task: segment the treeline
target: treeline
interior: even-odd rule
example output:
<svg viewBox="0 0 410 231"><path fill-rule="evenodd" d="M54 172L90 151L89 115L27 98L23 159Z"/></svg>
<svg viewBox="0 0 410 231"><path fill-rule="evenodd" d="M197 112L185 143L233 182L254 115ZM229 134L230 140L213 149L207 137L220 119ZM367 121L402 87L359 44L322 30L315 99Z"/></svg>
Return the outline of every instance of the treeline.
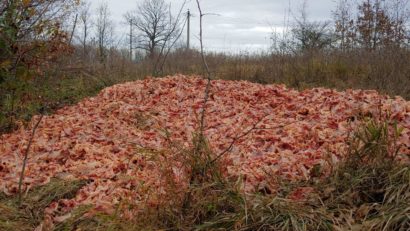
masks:
<svg viewBox="0 0 410 231"><path fill-rule="evenodd" d="M409 48L410 42L409 20L410 16L409 1L405 0L393 0L389 1L375 0L351 1L353 0L338 0L336 3L336 8L332 11L333 21L310 21L307 15L308 1L305 0L299 10L292 13L293 17L289 21L285 22L285 31L280 33L274 33L272 37L273 45L273 51L284 53L294 53L302 51L338 49L342 51L348 51L360 49L365 49L369 51L387 48Z"/></svg>

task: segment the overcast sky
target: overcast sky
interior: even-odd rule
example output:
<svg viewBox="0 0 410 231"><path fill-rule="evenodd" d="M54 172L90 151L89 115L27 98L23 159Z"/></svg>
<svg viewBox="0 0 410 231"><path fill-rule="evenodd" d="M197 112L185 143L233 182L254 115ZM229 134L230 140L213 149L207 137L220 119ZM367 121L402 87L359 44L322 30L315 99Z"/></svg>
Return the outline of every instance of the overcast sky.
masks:
<svg viewBox="0 0 410 231"><path fill-rule="evenodd" d="M228 52L251 51L267 49L270 45L270 35L273 29L280 31L284 24L284 19L290 5L293 14L297 14L297 11L300 7L302 0L201 0L201 6L204 13L210 13L204 19L204 45L209 50L215 50ZM128 26L123 23L124 19L123 15L128 11L136 9L137 5L144 0L105 0L108 5L115 23L116 34L123 38L129 31ZM327 20L331 19L331 12L335 7L334 0L310 0L308 4L308 15L310 20ZM191 42L194 46L198 46L199 22L199 15L195 0L188 0L185 11L190 10L193 16L191 23ZM180 8L183 0L168 0L175 12ZM91 0L94 10L103 0ZM184 32L184 42L186 37Z"/></svg>

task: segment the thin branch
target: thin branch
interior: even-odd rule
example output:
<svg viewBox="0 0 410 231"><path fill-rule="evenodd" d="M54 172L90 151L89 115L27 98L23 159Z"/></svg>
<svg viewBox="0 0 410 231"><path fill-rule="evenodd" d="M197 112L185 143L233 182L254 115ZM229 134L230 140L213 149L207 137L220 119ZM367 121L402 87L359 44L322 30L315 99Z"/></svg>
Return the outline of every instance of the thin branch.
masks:
<svg viewBox="0 0 410 231"><path fill-rule="evenodd" d="M296 122L292 122L284 125L280 125L275 127L259 128L257 126L269 115L266 115L256 123L249 129L240 135L236 136L232 141L228 147L217 155L210 163L211 165L222 157L227 153L231 151L236 142L242 138L246 137L248 135L253 131L258 130L272 130L280 128L283 128L292 124Z"/></svg>
<svg viewBox="0 0 410 231"><path fill-rule="evenodd" d="M42 113L39 119L33 128L29 142L25 151L24 156L23 164L19 180L18 185L18 191L19 195L18 198L18 202L19 206L21 204L22 196L22 190L21 192L23 182L24 180L24 175L28 157L29 151L34 138L35 133L39 125L42 120L43 116L43 114Z"/></svg>
<svg viewBox="0 0 410 231"><path fill-rule="evenodd" d="M185 27L187 20L185 20L184 25L183 23L182 29L176 38L172 43L168 49L167 50L165 54L159 69L160 69L161 74L163 74L163 72L164 66L168 56L171 51L172 47L174 47L176 43L180 38L182 34L185 31L183 31Z"/></svg>
<svg viewBox="0 0 410 231"><path fill-rule="evenodd" d="M232 149L234 144L240 139L248 135L254 130L258 127L257 126L269 115L266 115L262 118L249 129L240 135L236 136L232 141L228 147L217 155L210 163L211 165Z"/></svg>
<svg viewBox="0 0 410 231"><path fill-rule="evenodd" d="M198 8L200 15L200 39L199 37L200 42L201 56L203 63L205 69L207 73L207 75L208 83L211 79L211 73L207 62L205 56L204 52L203 39L203 17L206 15L202 13L202 10L200 5L199 0L196 0Z"/></svg>
<svg viewBox="0 0 410 231"><path fill-rule="evenodd" d="M74 22L70 36L68 44L71 46L73 37L74 35L77 24L78 18L78 14L76 14Z"/></svg>
<svg viewBox="0 0 410 231"><path fill-rule="evenodd" d="M199 0L196 0L198 9L200 14L200 43L201 55L204 68L206 70L207 74L207 84L205 89L205 93L202 111L201 113L200 126L200 135L202 139L203 137L204 130L205 124L204 126L205 121L206 109L206 104L208 101L211 82L211 72L207 63L204 52L203 39L203 19L204 15L202 12L201 6L200 5Z"/></svg>
<svg viewBox="0 0 410 231"><path fill-rule="evenodd" d="M169 46L167 50L165 49L167 45L167 43L173 38L171 38L178 29L178 27L180 24L182 12L186 4L187 0L185 0L181 6L177 16L174 23L173 24L172 19L171 10L169 10L169 18L170 22L169 23L172 27L167 34L164 39L164 41L161 47L160 52L154 66L153 73L154 76L156 76L160 70L162 72L164 64L169 53L172 48L182 35L187 20L184 21L183 26L179 33L177 35L174 41L172 41L170 46ZM164 50L166 50L165 57L161 57L164 55ZM159 70L158 71L158 65L161 63ZM162 63L161 59L163 59Z"/></svg>

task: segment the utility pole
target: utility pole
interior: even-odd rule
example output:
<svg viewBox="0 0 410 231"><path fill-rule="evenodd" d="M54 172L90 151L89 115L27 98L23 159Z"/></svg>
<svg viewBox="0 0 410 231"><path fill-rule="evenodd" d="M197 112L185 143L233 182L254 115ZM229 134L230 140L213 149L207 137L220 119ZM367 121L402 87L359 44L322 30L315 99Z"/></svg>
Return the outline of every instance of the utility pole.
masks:
<svg viewBox="0 0 410 231"><path fill-rule="evenodd" d="M132 18L130 21L130 42L129 40L130 44L130 48L129 46L130 52L129 50L130 54L130 59L132 62L133 58L133 54L132 50L133 52L132 41L133 36L132 34L133 30L132 29Z"/></svg>
<svg viewBox="0 0 410 231"><path fill-rule="evenodd" d="M189 10L188 9L187 16L187 50L191 49L190 48L190 20L191 14Z"/></svg>

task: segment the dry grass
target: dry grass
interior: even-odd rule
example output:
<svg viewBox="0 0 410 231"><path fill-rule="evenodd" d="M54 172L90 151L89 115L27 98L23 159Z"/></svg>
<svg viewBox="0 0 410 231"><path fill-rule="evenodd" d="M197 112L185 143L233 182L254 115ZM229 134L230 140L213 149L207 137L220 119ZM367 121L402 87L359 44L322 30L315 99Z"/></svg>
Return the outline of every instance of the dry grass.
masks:
<svg viewBox="0 0 410 231"><path fill-rule="evenodd" d="M341 90L349 88L360 89L374 89L393 96L398 95L410 100L410 77L410 68L407 61L410 57L410 50L397 48L374 51L368 51L359 49L347 52L333 51L324 51L310 52L294 55L271 54L267 53L263 54L241 53L233 55L228 55L216 53L207 54L208 63L216 78L231 80L247 80L264 84L273 83L282 83L297 89L302 89L316 87L323 87L336 88ZM200 55L194 51L178 50L171 55L165 69L166 74L180 73L187 74L195 74L202 73Z"/></svg>
<svg viewBox="0 0 410 231"><path fill-rule="evenodd" d="M337 166L329 176L325 177L318 176L310 181L296 182L290 182L282 184L279 193L273 195L267 193L245 194L240 191L240 178L236 183L220 177L219 166L209 166L208 156L213 156L204 140L193 140L202 147L198 149L187 149L180 152L190 175L188 187L183 192L173 193L175 189L174 185L168 189L170 193L169 197L164 198L165 202L153 210L148 208L133 220L124 220L119 216L99 214L92 218L80 218L63 227L71 227L74 223L79 225L86 230L169 230L296 230L300 231L325 230L410 230L410 166L397 161L398 150L395 141L400 131L394 123L368 120L363 125L352 138L349 156ZM308 197L300 201L288 199L289 193L301 187L312 187L313 191ZM169 202L169 198L174 198L173 203Z"/></svg>
<svg viewBox="0 0 410 231"><path fill-rule="evenodd" d="M44 209L49 206L52 202L67 198L73 198L78 190L87 183L84 181L64 181L56 179L52 179L51 182L44 186L37 187L27 193L23 200L22 204L19 207L18 198L16 197L10 197L4 196L0 201L0 230L33 230L43 219L44 213Z"/></svg>
<svg viewBox="0 0 410 231"><path fill-rule="evenodd" d="M147 205L135 215L135 219L125 219L122 215L123 209L128 210L133 207L133 203L124 201L117 205L115 214L89 213L93 206L83 206L76 209L71 213L71 217L64 222L56 225L55 230L269 230L296 230L300 231L321 230L410 230L410 167L408 163L399 162L397 158L400 154L396 141L401 131L394 122L371 119L365 119L350 141L350 148L347 158L339 163L328 176L324 177L320 172L309 181L293 182L281 181L279 193L274 194L266 193L244 194L240 189L241 179L232 180L223 178L217 160L214 165L210 165L213 154L205 140L195 135L191 148L184 148L175 143L170 144L169 149L160 151L145 149L144 155L154 161L160 161L164 187L167 194L160 199L155 207ZM39 187L28 193L21 208L16 207L16 199L4 197L0 203L0 230L30 230L42 220L42 211L54 200L73 197L75 193L86 182L65 182L54 180L48 185ZM188 175L186 185L176 181L172 174L172 167L175 162L184 163L183 168ZM314 190L306 198L296 201L290 198L290 193L302 187L310 187ZM174 155L173 159L163 159L171 156L172 151ZM155 190L147 192L155 195Z"/></svg>
<svg viewBox="0 0 410 231"><path fill-rule="evenodd" d="M410 165L397 162L396 158L398 147L394 144L400 130L393 123L370 120L364 124L351 141L351 149L348 158L338 165L330 176L306 182L295 182L282 185L282 192L275 195L253 195L246 198L242 197L241 206L236 206L234 212L219 214L212 217L200 227L204 229L223 228L227 230L410 230ZM306 200L300 201L288 200L285 192L292 191L300 187L312 187L314 190Z"/></svg>
<svg viewBox="0 0 410 231"><path fill-rule="evenodd" d="M71 218L56 226L56 230L159 230L302 230L410 230L410 165L396 161L400 150L396 143L400 130L392 121L366 119L351 141L348 158L337 165L328 177L320 177L320 172L312 181L284 183L276 195L265 194L245 195L240 190L240 179L226 179L222 177L220 163L211 161L213 154L204 137L194 136L191 149L171 144L169 150L144 150L152 159L163 163L161 167L164 185L168 193L155 208L147 206L135 220L127 220L121 217L121 209L131 206L133 203L118 205L118 213L109 215L98 213L91 217L85 215L93 207L80 207L73 212ZM219 54L208 54L207 59L217 78L233 80L248 80L261 83L283 83L299 89L321 86L343 89L348 88L376 89L382 92L410 99L410 66L406 63L410 58L410 53L406 50L384 51L375 52L355 51L348 53L326 52L302 54L297 56L279 55L244 55L231 56ZM116 83L145 77L151 70L149 61L132 64L122 59L111 59L105 65L87 61L84 67L50 73L48 78L28 82L29 87L16 99L13 111L9 113L9 97L2 101L0 117L0 133L10 126L8 114L19 120L29 119L46 102L50 111L66 104L74 103L83 97L95 94L99 89ZM44 210L52 201L72 197L85 182L69 182L54 181L27 194L21 207L17 206L16 199L0 194L0 230L32 230L42 219ZM200 54L194 51L177 51L172 53L164 69L164 75L177 73L192 74L202 73ZM187 186L183 187L170 176L174 162L184 163L184 170L187 174ZM307 200L297 202L288 198L289 193L300 187L310 187L314 189ZM174 160L165 159L169 152L177 153ZM32 97L41 91L42 99Z"/></svg>
<svg viewBox="0 0 410 231"><path fill-rule="evenodd" d="M335 88L341 90L349 88L362 89L374 89L392 96L399 95L410 100L410 66L408 62L410 58L410 50L403 48L368 51L359 49L347 52L334 51L326 51L308 52L294 55L261 53L262 54L242 53L232 55L220 53L207 53L206 58L215 78L230 80L247 80L264 84L273 83L283 83L292 88L301 89L316 87L322 87ZM97 55L91 50L89 55L85 56L80 49L71 56L63 57L42 76L25 82L13 83L0 82L0 133L9 132L15 127L17 121L27 121L43 107L50 112L63 106L75 103L85 97L91 96L99 92L103 88L118 83L145 78L152 73L153 62L148 59L135 62L131 62L116 51L111 52L106 63L99 63L93 58ZM172 75L178 73L189 75L194 74L204 74L200 52L193 50L180 49L171 53L165 63L161 76ZM17 89L13 94L12 89Z"/></svg>

